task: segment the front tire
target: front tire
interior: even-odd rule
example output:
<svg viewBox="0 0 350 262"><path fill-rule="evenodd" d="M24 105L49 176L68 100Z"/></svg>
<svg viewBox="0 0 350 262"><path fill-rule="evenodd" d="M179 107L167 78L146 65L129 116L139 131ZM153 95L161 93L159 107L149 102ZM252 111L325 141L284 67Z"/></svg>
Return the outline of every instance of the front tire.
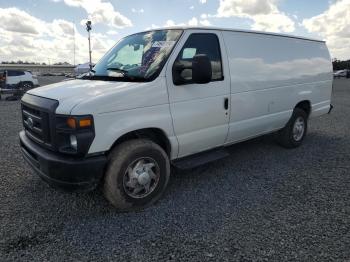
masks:
<svg viewBox="0 0 350 262"><path fill-rule="evenodd" d="M143 139L136 139L134 140L126 141L114 148L109 157L109 162L105 176L103 190L105 196L113 206L122 211L138 210L146 207L152 204L160 198L168 183L170 175L170 162L168 156L160 146L149 140Z"/></svg>
<svg viewBox="0 0 350 262"><path fill-rule="evenodd" d="M291 117L286 126L277 133L277 140L280 145L286 148L295 148L301 145L304 139L307 132L307 123L308 117L307 113L303 110L299 108L295 108Z"/></svg>

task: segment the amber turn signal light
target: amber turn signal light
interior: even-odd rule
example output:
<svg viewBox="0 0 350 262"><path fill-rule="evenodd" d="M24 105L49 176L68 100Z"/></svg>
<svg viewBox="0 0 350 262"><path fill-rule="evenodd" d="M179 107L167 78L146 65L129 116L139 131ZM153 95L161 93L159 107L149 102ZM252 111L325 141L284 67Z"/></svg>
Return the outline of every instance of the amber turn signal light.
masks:
<svg viewBox="0 0 350 262"><path fill-rule="evenodd" d="M91 119L83 119L79 120L79 127L90 127L92 124Z"/></svg>
<svg viewBox="0 0 350 262"><path fill-rule="evenodd" d="M68 118L67 120L67 124L70 128L75 129L76 127L76 120L73 118Z"/></svg>
<svg viewBox="0 0 350 262"><path fill-rule="evenodd" d="M85 118L79 119L79 118L77 119L73 117L69 117L71 118L68 118L66 124L67 122L68 127L72 128L70 129L82 128L91 127L92 125L92 120L89 118Z"/></svg>

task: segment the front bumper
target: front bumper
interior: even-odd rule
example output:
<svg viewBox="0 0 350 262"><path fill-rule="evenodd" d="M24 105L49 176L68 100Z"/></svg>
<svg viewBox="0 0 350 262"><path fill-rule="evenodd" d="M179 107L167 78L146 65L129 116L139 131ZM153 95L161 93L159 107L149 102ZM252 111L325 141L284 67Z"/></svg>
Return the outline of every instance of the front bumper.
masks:
<svg viewBox="0 0 350 262"><path fill-rule="evenodd" d="M82 191L88 191L94 189L102 178L107 159L104 155L77 159L52 152L48 150L44 149L33 142L25 135L25 131L21 131L19 135L21 148L24 158L39 176L46 182L53 187L73 191L77 190Z"/></svg>

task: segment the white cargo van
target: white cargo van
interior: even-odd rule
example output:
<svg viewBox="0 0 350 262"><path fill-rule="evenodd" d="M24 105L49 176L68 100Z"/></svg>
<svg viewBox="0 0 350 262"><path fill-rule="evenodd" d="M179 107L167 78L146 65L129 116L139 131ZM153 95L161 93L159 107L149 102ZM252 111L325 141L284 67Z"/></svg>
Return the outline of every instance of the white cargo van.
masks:
<svg viewBox="0 0 350 262"><path fill-rule="evenodd" d="M328 113L331 109L332 75L332 63L325 42L305 38L261 32L212 28L195 28L185 27L147 31L131 35L120 40L96 65L91 72L78 79L50 85L28 91L22 100L22 109L24 129L19 135L23 156L36 172L49 184L58 187L89 190L102 183L105 196L117 209L126 210L142 208L158 199L168 183L171 167L188 168L226 156L225 146L275 131L280 144L288 148L300 146L306 134L308 119Z"/></svg>

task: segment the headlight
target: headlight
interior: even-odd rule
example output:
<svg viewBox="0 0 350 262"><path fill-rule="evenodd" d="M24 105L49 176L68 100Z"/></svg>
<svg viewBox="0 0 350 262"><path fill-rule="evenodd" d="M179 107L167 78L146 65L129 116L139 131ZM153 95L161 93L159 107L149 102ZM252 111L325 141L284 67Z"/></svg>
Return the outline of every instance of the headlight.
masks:
<svg viewBox="0 0 350 262"><path fill-rule="evenodd" d="M87 153L95 135L93 118L91 115L81 116L73 116L57 115L56 119L55 142L57 150L62 153L79 155L81 156Z"/></svg>

